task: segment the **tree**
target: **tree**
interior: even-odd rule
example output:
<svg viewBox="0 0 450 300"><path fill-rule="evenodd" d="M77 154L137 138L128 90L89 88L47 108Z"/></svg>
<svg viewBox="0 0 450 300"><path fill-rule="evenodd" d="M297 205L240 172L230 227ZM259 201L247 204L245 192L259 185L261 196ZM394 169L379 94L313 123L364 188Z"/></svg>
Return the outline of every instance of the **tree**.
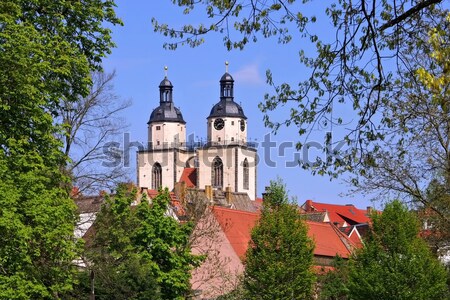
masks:
<svg viewBox="0 0 450 300"><path fill-rule="evenodd" d="M208 20L196 26L188 24L176 29L153 18L154 30L177 40L163 45L169 49L176 49L178 45L198 46L204 42L204 35L210 32L220 32L223 36L224 44L227 49L242 49L250 42L257 42L259 38L277 37L281 45L296 39L307 40L315 50L310 58L307 49L299 49L300 63L310 70L309 75L292 82L277 84L270 71L267 72L267 82L274 87L274 95L267 94L260 107L263 113L266 126L276 131L285 126L297 126L299 135L307 139L312 129L322 129L325 146L323 151L326 158L318 158L313 164L303 160L298 163L315 174L328 174L333 178L344 172L350 171L357 172L370 167L372 162L369 155L381 149L374 143L383 140L392 120L383 114L386 108L396 103L405 86L410 83L409 73L417 68L409 57L411 51L422 45L427 39L427 31L443 22L446 12L440 5L443 0L409 1L404 0L392 2L375 0L365 1L334 1L324 6L312 1L278 0L268 1L214 1L210 0L194 1L186 0L172 2L183 8L186 15L195 9L204 9ZM289 114L282 120L272 119L271 112L282 106L289 108ZM318 31L316 23L331 24L330 30ZM300 140L296 145L299 151L304 145L305 141Z"/></svg>
<svg viewBox="0 0 450 300"><path fill-rule="evenodd" d="M314 244L307 234L308 230L307 226L299 216L297 207L289 202L285 188L281 181L272 181L264 201L260 219L252 231L250 244L246 254L243 284L245 299L307 299L311 297L313 284L316 279L312 269Z"/></svg>
<svg viewBox="0 0 450 300"><path fill-rule="evenodd" d="M107 200L99 213L94 225L95 231L92 242L87 250L86 261L91 264L91 268L96 276L96 294L108 298L112 297L116 299L117 295L123 295L124 299L183 299L190 294L190 271L199 263L201 258L192 254L188 245L189 237L192 227L190 223L181 224L167 213L170 200L168 190L160 191L157 197L153 198L150 205L145 195L136 207L130 205L136 198L136 191L128 191L126 186L120 185L117 190L115 195Z"/></svg>
<svg viewBox="0 0 450 300"><path fill-rule="evenodd" d="M349 291L351 299L445 299L449 292L446 285L446 273L444 268L432 254L424 241L418 237L420 227L417 219L400 201L396 200L386 205L382 214L372 214L373 223L365 242L365 246L352 257L349 267Z"/></svg>
<svg viewBox="0 0 450 300"><path fill-rule="evenodd" d="M319 292L320 296L319 299L324 300L348 300L348 272L347 261L338 256L333 261L333 269L324 274L320 275L319 280Z"/></svg>
<svg viewBox="0 0 450 300"><path fill-rule="evenodd" d="M94 225L94 233L88 238L84 260L88 267L81 277L82 281L80 282L81 290L74 298L86 298L91 291L91 271L93 274L94 290L96 297L108 299L161 299L160 289L153 271L155 263L147 253L137 249L134 233L139 229L139 221L136 214L136 207L130 206L136 198L136 191L130 191L126 185L122 184L118 186L115 196L106 196L106 200L97 216Z"/></svg>
<svg viewBox="0 0 450 300"><path fill-rule="evenodd" d="M378 145L379 150L366 158L371 161L370 166L352 180L359 192L374 193L380 198L398 197L403 200L411 201L420 209L427 209L427 217L434 216L434 223L441 226L435 228L443 233L450 228L450 197L450 112L447 99L450 95L450 75L448 65L450 57L449 39L447 33L450 26L450 18L448 18L429 32L427 41L411 51L408 57L410 64L409 82L404 88L401 95L396 96L396 100L386 107L384 113L385 119L389 119L389 126L386 131L386 140Z"/></svg>
<svg viewBox="0 0 450 300"><path fill-rule="evenodd" d="M450 228L448 220L442 217L436 211L448 218L450 217L450 194L445 185L437 180L433 180L430 184L426 191L426 203L418 207L418 216L422 221L425 229L423 236L435 253L445 255L445 251L448 251L448 247L450 244ZM442 254L438 252L443 251Z"/></svg>
<svg viewBox="0 0 450 300"><path fill-rule="evenodd" d="M79 252L78 244L73 234L76 219L75 206L69 198L68 179L61 170L66 158L61 151L62 146L56 136L61 130L54 120L61 99L74 99L88 91L90 71L98 69L101 58L109 52L112 45L110 31L104 27L107 23L120 24L113 11L114 2L85 1L81 3L61 1L7 1L0 1L0 206L0 294L0 298L13 299L44 299L59 298L62 293L72 289L75 267L73 263Z"/></svg>
<svg viewBox="0 0 450 300"><path fill-rule="evenodd" d="M97 72L92 72L92 83L87 96L79 98L75 101L62 100L58 113L65 130L62 139L64 143L63 153L71 159L66 168L72 179L73 184L77 187L80 193L87 193L112 188L121 182L125 182L127 173L121 164L106 167L100 163L105 161L104 144L115 141L120 133L124 134L126 124L119 114L131 105L131 101L123 101L114 91L113 81L116 75L115 71L110 73Z"/></svg>

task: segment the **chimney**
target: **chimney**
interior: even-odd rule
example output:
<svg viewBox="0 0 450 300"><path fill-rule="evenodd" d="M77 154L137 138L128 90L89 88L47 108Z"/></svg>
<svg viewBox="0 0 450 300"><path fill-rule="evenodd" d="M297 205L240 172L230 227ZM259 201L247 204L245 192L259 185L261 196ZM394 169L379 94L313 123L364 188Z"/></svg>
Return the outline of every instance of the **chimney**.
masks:
<svg viewBox="0 0 450 300"><path fill-rule="evenodd" d="M205 188L205 195L207 199L208 200L212 201L213 200L212 193L212 187L210 185L206 185Z"/></svg>
<svg viewBox="0 0 450 300"><path fill-rule="evenodd" d="M227 188L226 186L225 193L225 197L228 204L231 204L232 200L231 197L232 199L231 194L231 188L229 185Z"/></svg>
<svg viewBox="0 0 450 300"><path fill-rule="evenodd" d="M71 198L75 198L75 199L79 197L80 196L80 192L78 187L75 186L73 187L72 188L70 195Z"/></svg>
<svg viewBox="0 0 450 300"><path fill-rule="evenodd" d="M373 213L373 208L371 206L367 206L367 215L369 215Z"/></svg>
<svg viewBox="0 0 450 300"><path fill-rule="evenodd" d="M136 203L137 204L141 203L142 198L144 194L148 197L148 188L146 187L141 187L140 191L137 196Z"/></svg>
<svg viewBox="0 0 450 300"><path fill-rule="evenodd" d="M262 196L263 202L268 199L267 198L267 197L269 193L269 186L266 186L265 188L265 192L262 193Z"/></svg>
<svg viewBox="0 0 450 300"><path fill-rule="evenodd" d="M310 212L314 210L312 203L312 200L306 200L305 205L305 210L306 212Z"/></svg>
<svg viewBox="0 0 450 300"><path fill-rule="evenodd" d="M179 198L180 201L184 202L186 198L187 191L186 184L183 180L182 182L179 182L175 183L174 190L175 195Z"/></svg>

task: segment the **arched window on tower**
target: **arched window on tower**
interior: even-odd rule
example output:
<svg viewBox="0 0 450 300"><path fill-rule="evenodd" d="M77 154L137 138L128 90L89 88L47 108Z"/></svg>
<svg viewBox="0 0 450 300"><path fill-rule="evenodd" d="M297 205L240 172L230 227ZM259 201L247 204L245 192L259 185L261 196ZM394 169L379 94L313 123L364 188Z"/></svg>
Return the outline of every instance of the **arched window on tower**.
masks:
<svg viewBox="0 0 450 300"><path fill-rule="evenodd" d="M162 170L161 165L157 162L153 165L152 170L152 189L158 190L161 187L162 183Z"/></svg>
<svg viewBox="0 0 450 300"><path fill-rule="evenodd" d="M223 165L222 160L218 157L217 157L213 160L212 164L211 175L212 186L215 187L222 187L223 185Z"/></svg>
<svg viewBox="0 0 450 300"><path fill-rule="evenodd" d="M249 188L249 166L247 158L246 158L243 163L243 189L248 190Z"/></svg>

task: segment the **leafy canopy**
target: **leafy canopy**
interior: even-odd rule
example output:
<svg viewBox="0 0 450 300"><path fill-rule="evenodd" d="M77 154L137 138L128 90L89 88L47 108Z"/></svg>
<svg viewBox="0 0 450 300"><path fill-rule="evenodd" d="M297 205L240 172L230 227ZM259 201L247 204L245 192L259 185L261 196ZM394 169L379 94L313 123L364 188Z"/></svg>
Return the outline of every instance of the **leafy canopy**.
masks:
<svg viewBox="0 0 450 300"><path fill-rule="evenodd" d="M0 3L0 217L0 298L11 299L41 299L58 298L73 287L75 266L73 262L79 253L78 243L73 235L76 216L74 204L68 197L68 180L61 168L66 164L66 158L61 151L61 144L55 135L62 129L55 123L55 113L61 99L73 100L87 92L90 81L89 77L90 71L100 68L101 59L108 53L113 45L107 23L120 24L114 13L114 2L89 0L81 2L65 1L45 1L5 0Z"/></svg>
<svg viewBox="0 0 450 300"><path fill-rule="evenodd" d="M134 190L130 192L125 185L120 185L114 197L108 197L99 214L94 225L95 231L92 244L87 248L87 260L92 262L92 268L98 277L96 283L99 296L112 297L116 294L121 294L126 299L147 299L149 293L154 292L151 299L183 299L190 294L190 271L201 262L201 258L192 254L189 245L189 236L192 230L191 223L182 224L167 213L169 208L170 196L167 190L161 192L149 202L144 194L138 206L131 206L132 202L136 200L136 194ZM133 284L128 284L131 279Z"/></svg>
<svg viewBox="0 0 450 300"><path fill-rule="evenodd" d="M372 215L373 224L368 236L365 241L365 246L351 259L349 267L349 290L351 299L444 299L449 292L446 285L446 274L445 270L438 260L432 255L427 245L419 236L419 223L415 216L403 204L397 200L386 205L382 214L376 214Z"/></svg>
<svg viewBox="0 0 450 300"><path fill-rule="evenodd" d="M305 221L300 219L296 206L290 203L284 186L280 180L272 181L266 195L260 220L252 231L250 244L246 254L243 284L245 299L308 299L312 293L312 287L315 281L315 276L312 268L314 243L307 235L308 229Z"/></svg>

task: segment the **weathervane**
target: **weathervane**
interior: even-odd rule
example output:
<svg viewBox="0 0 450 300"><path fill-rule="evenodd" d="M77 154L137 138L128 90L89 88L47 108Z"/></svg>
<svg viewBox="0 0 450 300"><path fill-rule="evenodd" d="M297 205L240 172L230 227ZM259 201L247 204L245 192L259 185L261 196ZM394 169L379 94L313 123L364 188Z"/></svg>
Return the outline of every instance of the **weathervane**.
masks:
<svg viewBox="0 0 450 300"><path fill-rule="evenodd" d="M227 60L225 63L226 69L226 73L228 73L228 69L229 63Z"/></svg>

